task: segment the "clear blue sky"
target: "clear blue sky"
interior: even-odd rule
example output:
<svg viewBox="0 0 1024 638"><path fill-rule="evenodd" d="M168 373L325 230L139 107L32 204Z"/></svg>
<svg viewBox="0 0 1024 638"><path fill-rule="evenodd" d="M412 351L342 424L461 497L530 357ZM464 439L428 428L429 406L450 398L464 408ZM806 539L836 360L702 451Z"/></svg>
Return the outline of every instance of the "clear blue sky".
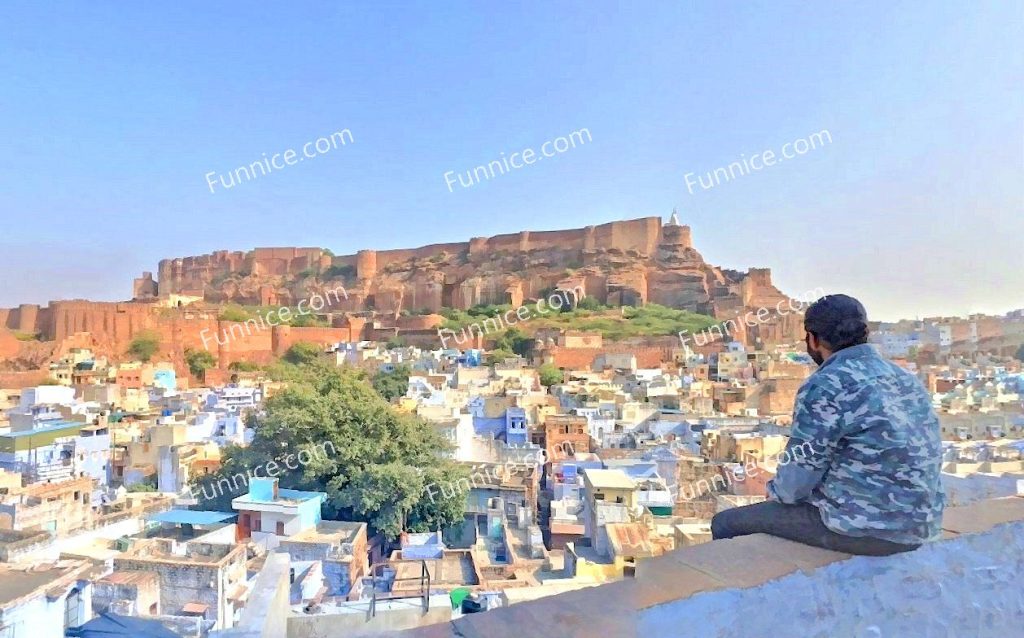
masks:
<svg viewBox="0 0 1024 638"><path fill-rule="evenodd" d="M4 3L0 13L0 306L62 298L127 299L133 277L167 257L267 246L325 246L340 254L363 248L397 248L521 230L566 228L670 212L675 205L708 262L732 268L770 266L780 287L794 295L817 287L859 295L875 318L1024 308L1024 3L986 3L642 3L381 4L247 3ZM233 169L347 127L355 143L334 152L211 195L203 174ZM590 129L592 143L473 187L449 192L443 177L581 128ZM688 193L683 175L706 171L826 128L833 144L707 191Z"/></svg>

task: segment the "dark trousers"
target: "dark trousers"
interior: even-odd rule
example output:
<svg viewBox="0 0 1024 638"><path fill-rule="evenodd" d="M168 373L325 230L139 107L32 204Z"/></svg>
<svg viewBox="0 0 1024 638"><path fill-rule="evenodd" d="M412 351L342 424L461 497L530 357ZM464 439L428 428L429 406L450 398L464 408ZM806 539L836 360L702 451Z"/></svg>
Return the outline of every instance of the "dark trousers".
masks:
<svg viewBox="0 0 1024 638"><path fill-rule="evenodd" d="M789 505L772 500L756 504L729 509L715 515L711 523L713 538L717 540L758 533L763 533L821 548L851 554L877 556L883 556L916 549L920 545L906 545L869 537L856 537L839 534L829 529L822 521L818 508L808 503Z"/></svg>

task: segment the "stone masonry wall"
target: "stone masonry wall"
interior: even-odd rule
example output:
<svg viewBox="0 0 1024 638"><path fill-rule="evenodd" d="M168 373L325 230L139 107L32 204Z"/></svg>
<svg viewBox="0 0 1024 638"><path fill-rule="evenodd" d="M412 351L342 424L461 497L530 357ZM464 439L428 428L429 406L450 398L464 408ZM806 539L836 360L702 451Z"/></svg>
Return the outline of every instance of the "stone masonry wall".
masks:
<svg viewBox="0 0 1024 638"><path fill-rule="evenodd" d="M160 580L160 606L164 614L179 615L185 603L198 602L209 606L207 617L216 621L219 628L232 621L226 616L229 611L226 596L229 589L245 580L245 550L239 547L230 550L230 558L214 563L202 563L183 557L178 560L148 560L144 558L122 557L114 558L114 569L119 570L131 570L157 572ZM219 547L196 543L190 546L201 550L205 547Z"/></svg>

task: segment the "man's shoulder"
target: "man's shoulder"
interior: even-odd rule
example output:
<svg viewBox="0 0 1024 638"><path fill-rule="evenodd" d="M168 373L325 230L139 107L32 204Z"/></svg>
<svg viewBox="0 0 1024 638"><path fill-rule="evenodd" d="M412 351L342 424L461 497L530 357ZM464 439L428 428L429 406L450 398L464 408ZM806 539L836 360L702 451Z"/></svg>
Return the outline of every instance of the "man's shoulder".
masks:
<svg viewBox="0 0 1024 638"><path fill-rule="evenodd" d="M818 369L808 380L816 378L816 383L825 383L835 386L845 386L883 377L898 378L902 380L916 380L916 375L888 359L875 349L871 348L861 351L857 356L842 359Z"/></svg>
<svg viewBox="0 0 1024 638"><path fill-rule="evenodd" d="M826 370L819 369L806 378L798 390L798 397L815 396L832 396L842 388L841 384L839 384L839 378L832 374L828 374Z"/></svg>
<svg viewBox="0 0 1024 638"><path fill-rule="evenodd" d="M820 367L809 376L800 387L800 392L806 394L812 394L820 396L833 397L866 379L867 375L847 362L843 361Z"/></svg>
<svg viewBox="0 0 1024 638"><path fill-rule="evenodd" d="M917 379L917 377L914 373L891 360L880 355L879 355L878 360L892 375L908 379Z"/></svg>

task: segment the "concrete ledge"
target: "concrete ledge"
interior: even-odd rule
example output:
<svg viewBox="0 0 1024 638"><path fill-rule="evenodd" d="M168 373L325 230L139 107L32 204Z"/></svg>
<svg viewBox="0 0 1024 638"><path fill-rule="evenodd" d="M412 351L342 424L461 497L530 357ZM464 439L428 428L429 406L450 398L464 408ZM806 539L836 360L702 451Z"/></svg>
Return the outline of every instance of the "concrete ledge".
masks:
<svg viewBox="0 0 1024 638"><path fill-rule="evenodd" d="M217 638L269 638L288 634L287 620L289 613L290 570L291 564L289 556L283 553L270 553L267 557L264 567L256 577L252 592L240 616L239 621L234 628L212 633Z"/></svg>
<svg viewBox="0 0 1024 638"><path fill-rule="evenodd" d="M764 534L756 534L684 548L654 559L639 562L633 586L639 591L635 597L638 609L687 597L700 592L723 589L752 587L801 570L810 572L816 568L851 557L847 554L812 547Z"/></svg>
<svg viewBox="0 0 1024 638"><path fill-rule="evenodd" d="M1024 520L1024 497L1018 496L1011 496L1002 498L990 499L959 507L947 508L944 514L942 527L944 531L953 534L968 534L984 532L999 524Z"/></svg>
<svg viewBox="0 0 1024 638"><path fill-rule="evenodd" d="M1024 584L1019 577L1024 569L1024 522L1009 522L980 533L928 544L917 550L886 557L857 556L825 566L809 574L799 572L750 588L738 588L707 592L641 610L632 617L641 635L657 634L665 638L720 638L724 636L769 636L773 638L805 638L809 636L847 636L861 638L879 638L911 636L970 636L974 638L1003 638L1016 635L1024 624Z"/></svg>
<svg viewBox="0 0 1024 638"><path fill-rule="evenodd" d="M940 547L999 527L998 534L1006 535L1005 524L1024 520L1024 498L1014 496L980 502L963 507L947 508L943 521L944 539L915 551L888 557L858 557L808 546L763 534L718 541L680 549L660 557L638 561L635 578L566 593L460 618L446 625L425 627L396 634L405 637L430 638L522 638L526 636L556 635L564 637L614 637L639 636L640 612L658 615L657 607L681 602L696 595L750 590L795 574L802 574L806 580L813 581L822 568L854 558L855 565L870 565L885 572L885 565L913 565L916 560L943 553ZM784 610L777 608L756 610L757 615L769 617ZM688 635L677 627L664 626L665 635ZM921 564L922 579L928 582L930 567Z"/></svg>

